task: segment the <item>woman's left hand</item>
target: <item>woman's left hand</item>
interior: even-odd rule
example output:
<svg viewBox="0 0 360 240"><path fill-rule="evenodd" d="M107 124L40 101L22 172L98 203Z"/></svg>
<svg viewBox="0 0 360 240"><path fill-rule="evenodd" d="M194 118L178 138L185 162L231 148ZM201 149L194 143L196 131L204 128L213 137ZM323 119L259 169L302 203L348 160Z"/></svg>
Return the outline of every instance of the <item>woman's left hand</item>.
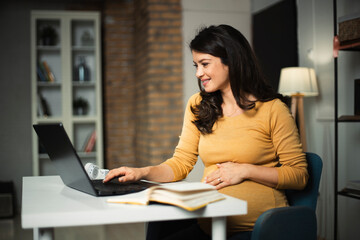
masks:
<svg viewBox="0 0 360 240"><path fill-rule="evenodd" d="M229 162L224 162L226 163L217 164L218 169L207 176L205 178L205 183L211 184L212 185L216 187L216 189L220 189L227 186L232 185L238 184L247 179L248 177L251 166L250 164L244 164Z"/></svg>

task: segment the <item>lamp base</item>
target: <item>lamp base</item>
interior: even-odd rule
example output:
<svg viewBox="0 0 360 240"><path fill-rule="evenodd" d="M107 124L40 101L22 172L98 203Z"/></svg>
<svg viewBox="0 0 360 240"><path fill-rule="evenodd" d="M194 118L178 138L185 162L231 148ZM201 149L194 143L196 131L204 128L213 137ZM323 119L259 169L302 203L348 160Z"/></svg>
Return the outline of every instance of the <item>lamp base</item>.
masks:
<svg viewBox="0 0 360 240"><path fill-rule="evenodd" d="M299 127L300 138L302 145L303 151L305 152L307 151L306 134L305 126L304 113L303 99L304 95L299 93L300 94L296 94L292 95L291 110L292 115L296 121L297 118Z"/></svg>

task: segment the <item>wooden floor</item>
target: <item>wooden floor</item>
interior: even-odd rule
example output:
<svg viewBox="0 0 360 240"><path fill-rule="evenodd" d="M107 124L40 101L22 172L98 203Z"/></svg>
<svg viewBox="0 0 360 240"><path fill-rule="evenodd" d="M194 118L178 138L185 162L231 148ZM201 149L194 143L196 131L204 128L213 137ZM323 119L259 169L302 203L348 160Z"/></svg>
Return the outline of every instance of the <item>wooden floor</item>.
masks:
<svg viewBox="0 0 360 240"><path fill-rule="evenodd" d="M124 239L141 240L145 239L145 223L138 223L136 224L118 224L102 226L69 227L63 228L55 228L54 235L55 240L61 239L72 240L120 240ZM22 229L20 215L10 219L0 219L0 240L33 240L33 231L29 229Z"/></svg>

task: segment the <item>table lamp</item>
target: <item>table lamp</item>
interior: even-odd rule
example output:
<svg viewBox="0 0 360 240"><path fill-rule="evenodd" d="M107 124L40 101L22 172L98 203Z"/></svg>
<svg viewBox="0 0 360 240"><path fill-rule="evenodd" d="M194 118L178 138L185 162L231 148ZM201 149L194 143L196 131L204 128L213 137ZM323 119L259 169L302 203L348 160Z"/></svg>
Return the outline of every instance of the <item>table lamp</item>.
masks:
<svg viewBox="0 0 360 240"><path fill-rule="evenodd" d="M300 138L302 143L303 151L307 151L306 140L306 136L304 116L303 97L318 96L318 91L316 79L316 75L314 69L310 68L300 67L288 67L281 70L279 87L278 92L284 95L292 96L291 105L291 110L292 116L296 119L298 113L298 121L300 134Z"/></svg>

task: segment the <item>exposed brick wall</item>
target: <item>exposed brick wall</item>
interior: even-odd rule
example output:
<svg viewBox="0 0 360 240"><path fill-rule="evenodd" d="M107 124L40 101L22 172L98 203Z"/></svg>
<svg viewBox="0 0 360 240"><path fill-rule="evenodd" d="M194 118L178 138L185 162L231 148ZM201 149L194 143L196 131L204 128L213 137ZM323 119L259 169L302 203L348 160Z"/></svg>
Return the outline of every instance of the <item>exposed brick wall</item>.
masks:
<svg viewBox="0 0 360 240"><path fill-rule="evenodd" d="M105 151L106 167L113 168L121 165L134 165L135 161L134 145L135 129L135 88L134 65L134 50L133 46L134 36L134 1L106 0L103 15L103 28L104 80L104 123Z"/></svg>
<svg viewBox="0 0 360 240"><path fill-rule="evenodd" d="M105 76L104 81L105 117L106 157L107 161L106 166L112 168L120 165L141 166L157 164L172 156L180 134L183 116L182 95L182 47L181 24L181 0L107 0L105 4L104 17L104 64Z"/></svg>
<svg viewBox="0 0 360 240"><path fill-rule="evenodd" d="M149 19L148 4L148 0L136 0L136 5L134 17L135 19L135 56L136 62L135 60L136 96L136 135L135 157L139 166L143 166L143 158L147 157L150 153L149 143L151 143L151 138L147 134L147 129L149 128L148 121L149 102L148 99L148 71L150 63L148 54L149 50L148 35L148 23Z"/></svg>
<svg viewBox="0 0 360 240"><path fill-rule="evenodd" d="M140 165L150 165L157 164L172 156L175 147L177 143L181 128L183 114L182 99L182 46L181 23L181 0L175 0L168 1L162 0L137 0L135 13L136 65L136 96L137 101L136 148L136 157Z"/></svg>

